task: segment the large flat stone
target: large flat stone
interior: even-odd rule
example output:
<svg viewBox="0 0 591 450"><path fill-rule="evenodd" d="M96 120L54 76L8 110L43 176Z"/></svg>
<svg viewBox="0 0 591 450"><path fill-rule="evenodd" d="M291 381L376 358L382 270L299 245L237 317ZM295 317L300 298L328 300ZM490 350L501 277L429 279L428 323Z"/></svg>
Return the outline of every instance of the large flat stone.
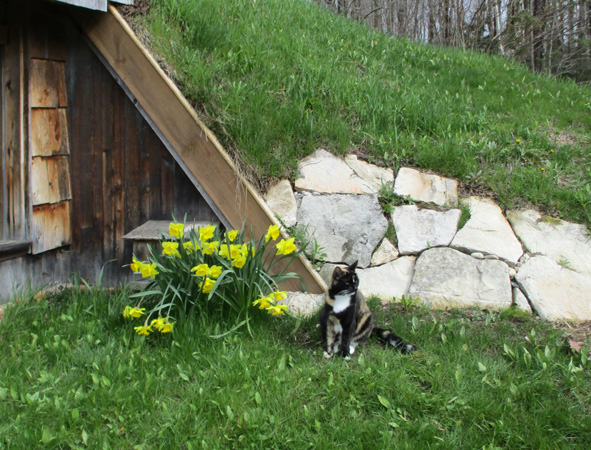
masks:
<svg viewBox="0 0 591 450"><path fill-rule="evenodd" d="M392 301L408 295L408 291L410 286L414 271L416 257L406 256L380 266L364 269L356 270L360 281L359 288L365 297L375 296L386 301Z"/></svg>
<svg viewBox="0 0 591 450"><path fill-rule="evenodd" d="M504 216L500 207L493 200L477 197L471 197L467 200L470 210L470 218L464 226L456 234L450 246L469 253L478 252L495 255L513 265L517 263L523 252L522 246L516 237L509 223Z"/></svg>
<svg viewBox="0 0 591 450"><path fill-rule="evenodd" d="M312 195L303 197L297 216L298 226L307 227L308 239L316 239L319 245L324 248L327 262L345 263L350 264L358 259L360 267L367 267L370 263L372 254L375 248L384 236L388 225L388 221L383 214L376 195L326 195L316 196Z"/></svg>
<svg viewBox="0 0 591 450"><path fill-rule="evenodd" d="M325 300L325 294L311 294L303 292L288 292L286 300L278 303L283 304L287 304L289 312L297 316L304 317L308 317L316 314L323 305Z"/></svg>
<svg viewBox="0 0 591 450"><path fill-rule="evenodd" d="M271 210L283 223L286 227L290 227L296 224L297 212L297 203L290 182L287 180L283 180L270 188L265 196L265 201Z"/></svg>
<svg viewBox="0 0 591 450"><path fill-rule="evenodd" d="M521 289L527 297L532 306L541 318L549 320L565 319L579 321L586 321L591 320L591 278L571 270L564 268L546 256L534 256L519 268L516 279Z"/></svg>
<svg viewBox="0 0 591 450"><path fill-rule="evenodd" d="M401 168L397 174L393 192L402 196L409 196L413 201L420 202L433 203L440 206L449 205L456 206L458 201L458 196L457 192L458 184L456 180L423 173L417 170L409 168Z"/></svg>
<svg viewBox="0 0 591 450"><path fill-rule="evenodd" d="M453 209L443 212L436 211L428 209L420 209L415 205L406 205L394 208L392 215L392 219L396 232L398 243L398 249L401 255L410 254L416 254L430 247L445 246L449 245L456 233L461 211L457 209Z"/></svg>
<svg viewBox="0 0 591 450"><path fill-rule="evenodd" d="M356 155L348 155L345 159L345 163L371 188L371 192L377 194L384 185L392 185L394 181L394 175L392 169L388 169L377 166L358 159Z"/></svg>
<svg viewBox="0 0 591 450"><path fill-rule="evenodd" d="M363 180L346 164L344 160L331 154L325 150L319 149L313 154L301 160L298 167L298 171L300 176L295 183L296 190L323 193L332 193L357 194L372 193L373 189Z"/></svg>
<svg viewBox="0 0 591 450"><path fill-rule="evenodd" d="M433 307L440 308L476 306L481 308L494 309L508 308L512 303L512 289L507 264L498 260L478 260L451 248L435 248L424 251L416 261L414 276L409 291L410 296L420 298L422 302Z"/></svg>
<svg viewBox="0 0 591 450"><path fill-rule="evenodd" d="M566 265L576 271L587 276L591 276L591 240L585 226L557 219L542 217L538 212L531 210L524 211L511 211L506 215L515 233L527 249L533 253L539 253L549 257L555 261Z"/></svg>

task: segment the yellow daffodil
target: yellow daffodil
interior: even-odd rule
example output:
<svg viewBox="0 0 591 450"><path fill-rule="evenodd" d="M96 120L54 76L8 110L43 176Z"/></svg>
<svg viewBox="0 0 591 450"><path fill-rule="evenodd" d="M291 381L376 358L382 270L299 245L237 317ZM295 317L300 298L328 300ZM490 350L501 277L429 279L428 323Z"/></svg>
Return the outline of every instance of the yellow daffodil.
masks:
<svg viewBox="0 0 591 450"><path fill-rule="evenodd" d="M167 319L162 317L159 317L159 318L152 320L150 324L150 327L152 327L160 331L166 322Z"/></svg>
<svg viewBox="0 0 591 450"><path fill-rule="evenodd" d="M267 242L272 239L275 240L279 237L280 231L280 230L278 225L270 225L268 229L267 233L265 237L265 242Z"/></svg>
<svg viewBox="0 0 591 450"><path fill-rule="evenodd" d="M162 245L163 249L162 254L168 255L171 256L180 257L181 256L178 250L179 245L178 242L162 242Z"/></svg>
<svg viewBox="0 0 591 450"><path fill-rule="evenodd" d="M169 226L169 232L170 236L174 237L179 239L184 236L184 224L180 223L170 223Z"/></svg>
<svg viewBox="0 0 591 450"><path fill-rule="evenodd" d="M210 274L209 274L211 277L216 278L220 276L223 270L223 269L221 266L213 265L210 268Z"/></svg>
<svg viewBox="0 0 591 450"><path fill-rule="evenodd" d="M202 243L203 242L207 241L213 238L216 227L214 225L210 225L208 226L199 228L199 239Z"/></svg>
<svg viewBox="0 0 591 450"><path fill-rule="evenodd" d="M138 334L139 335L144 335L148 336L150 332L152 332L153 331L151 327L149 326L136 326L138 327L134 327L134 328Z"/></svg>
<svg viewBox="0 0 591 450"><path fill-rule="evenodd" d="M229 248L230 246L226 244L222 244L224 245L221 245L218 252L219 256L224 257L222 258L230 259L230 250Z"/></svg>
<svg viewBox="0 0 591 450"><path fill-rule="evenodd" d="M244 256L243 247L240 245L231 245L230 248L230 258L233 259L237 258L239 256Z"/></svg>
<svg viewBox="0 0 591 450"><path fill-rule="evenodd" d="M287 298L287 292L285 291L277 291L271 294L275 300L276 301L281 301Z"/></svg>
<svg viewBox="0 0 591 450"><path fill-rule="evenodd" d="M238 234L238 230L230 230L226 235L227 238L229 242L233 242L236 238Z"/></svg>
<svg viewBox="0 0 591 450"><path fill-rule="evenodd" d="M241 268L245 265L246 261L246 257L242 255L238 255L237 257L232 260L232 265L235 267L240 269Z"/></svg>
<svg viewBox="0 0 591 450"><path fill-rule="evenodd" d="M288 255L292 253L296 250L296 247L294 243L295 238L291 238L287 240L287 241L283 239L278 243L277 244L277 255Z"/></svg>
<svg viewBox="0 0 591 450"><path fill-rule="evenodd" d="M259 306L259 309L266 309L272 305L272 300L268 297L263 297L253 302L253 306Z"/></svg>
<svg viewBox="0 0 591 450"><path fill-rule="evenodd" d="M162 327L159 331L162 333L170 333L174 330L173 329L175 323L165 322Z"/></svg>
<svg viewBox="0 0 591 450"><path fill-rule="evenodd" d="M208 265L206 264L201 264L192 268L191 267L191 272L196 272L194 273L198 276L206 276L210 275L211 271Z"/></svg>
<svg viewBox="0 0 591 450"><path fill-rule="evenodd" d="M212 279L208 277L206 277L204 281L201 283L200 287L203 293L209 294L215 284L215 280Z"/></svg>
<svg viewBox="0 0 591 450"><path fill-rule="evenodd" d="M132 307L126 307L127 313L128 313L129 317L138 318L145 314L145 308ZM125 310L124 312L124 317L125 315ZM127 308L129 308L129 310L127 310Z"/></svg>
<svg viewBox="0 0 591 450"><path fill-rule="evenodd" d="M154 263L150 264L145 264L142 266L141 273L143 278L149 277L153 279L154 279L157 274L159 273L156 269L156 265L157 264Z"/></svg>
<svg viewBox="0 0 591 450"><path fill-rule="evenodd" d="M219 242L220 241L213 241L211 242L202 242L202 249L203 253L207 255L211 255L215 253L217 248L218 248Z"/></svg>
<svg viewBox="0 0 591 450"><path fill-rule="evenodd" d="M274 316L284 314L287 309L287 305L281 304L283 305L271 305L266 308L265 308L268 312Z"/></svg>
<svg viewBox="0 0 591 450"><path fill-rule="evenodd" d="M134 256L132 259L132 263L130 266L131 270L135 273L140 273L142 269L143 265L143 263L135 258Z"/></svg>
<svg viewBox="0 0 591 450"><path fill-rule="evenodd" d="M131 309L131 306L126 306L124 309L123 313L123 317L126 319L130 319L131 317L130 313Z"/></svg>
<svg viewBox="0 0 591 450"><path fill-rule="evenodd" d="M188 241L183 243L183 247L187 253L192 253L195 249L199 249L199 246L195 243L192 241Z"/></svg>

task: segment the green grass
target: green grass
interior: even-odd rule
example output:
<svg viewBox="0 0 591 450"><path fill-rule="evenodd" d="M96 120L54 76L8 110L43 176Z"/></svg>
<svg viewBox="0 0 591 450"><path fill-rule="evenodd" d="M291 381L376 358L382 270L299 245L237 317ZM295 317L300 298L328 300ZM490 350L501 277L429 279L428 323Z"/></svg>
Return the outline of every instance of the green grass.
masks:
<svg viewBox="0 0 591 450"><path fill-rule="evenodd" d="M278 177L295 177L298 160L322 146L337 154L356 152L376 163L396 169L402 165L411 165L456 178L473 187L494 192L503 208L530 203L570 220L591 224L591 156L588 150L591 133L591 89L570 82L532 74L524 67L498 57L429 46L391 38L304 1L264 0L151 0L152 10L138 22L148 31L153 48L174 71L179 84L229 151L236 153L242 167L260 185Z"/></svg>
<svg viewBox="0 0 591 450"><path fill-rule="evenodd" d="M289 319L269 320L253 328L253 336L237 333L218 340L207 337L216 328L195 316L178 323L173 334L149 340L138 336L120 314L129 293L72 290L49 295L39 302L29 298L8 308L0 327L0 449L100 448L131 449L259 448L264 449L345 448L436 448L587 449L591 438L590 364L568 353L561 333L545 323L511 314L468 311L435 312L409 307L401 311L372 304L381 321L421 348L421 352L407 357L373 342L360 347L351 361L323 359L315 320L304 321L294 334L295 322Z"/></svg>

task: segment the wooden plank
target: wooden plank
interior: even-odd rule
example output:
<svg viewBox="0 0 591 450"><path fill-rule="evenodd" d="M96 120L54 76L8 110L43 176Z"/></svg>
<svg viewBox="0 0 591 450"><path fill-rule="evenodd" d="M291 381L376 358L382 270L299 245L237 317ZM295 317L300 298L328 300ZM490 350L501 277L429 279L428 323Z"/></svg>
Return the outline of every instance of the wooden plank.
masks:
<svg viewBox="0 0 591 450"><path fill-rule="evenodd" d="M69 174L68 159L66 156L55 156L53 157L36 157L32 158L31 171L32 195L32 202L34 206L52 203L57 203L71 198Z"/></svg>
<svg viewBox="0 0 591 450"><path fill-rule="evenodd" d="M107 11L108 0L56 0L56 1L73 5L91 9L103 11Z"/></svg>
<svg viewBox="0 0 591 450"><path fill-rule="evenodd" d="M220 210L226 220L235 228L240 228L246 219L246 230L251 230L256 237L264 235L269 226L276 223L272 213L249 183L238 175L236 168L215 137L200 120L185 98L144 48L114 7L109 7L109 14L97 14L81 10L77 11L76 18L93 44L136 100L166 142L167 147L192 181L206 192ZM324 292L325 284L304 258L298 258L290 268L303 278L307 291L319 293ZM298 290L302 287L298 281L291 280L285 284L286 289Z"/></svg>
<svg viewBox="0 0 591 450"><path fill-rule="evenodd" d="M59 200L70 200L72 196L71 195L70 171L69 166L69 158L64 156L57 158L57 178L59 185Z"/></svg>
<svg viewBox="0 0 591 450"><path fill-rule="evenodd" d="M33 237L33 244L32 253L37 254L49 250L61 247L71 243L70 224L70 201L65 201L55 204L33 206L33 213L32 227Z"/></svg>
<svg viewBox="0 0 591 450"><path fill-rule="evenodd" d="M46 4L37 4L30 15L29 26L28 54L30 58L53 60L54 61L65 61L66 57L66 52L63 17L51 12L56 9Z"/></svg>
<svg viewBox="0 0 591 450"><path fill-rule="evenodd" d="M5 173L6 177L3 182L7 190L3 207L6 214L6 220L3 235L12 239L19 240L24 238L26 225L25 218L26 205L24 167L25 167L24 156L26 152L24 134L24 129L26 117L26 97L22 95L25 91L24 68L24 52L22 36L22 10L18 8L9 8L6 23L10 23L8 44L4 49L4 129L3 140L5 164L8 169Z"/></svg>
<svg viewBox="0 0 591 450"><path fill-rule="evenodd" d="M29 253L31 246L31 241L12 241L0 241L0 261L5 260L11 258L15 258L22 255ZM1 293L5 295L5 292Z"/></svg>
<svg viewBox="0 0 591 450"><path fill-rule="evenodd" d="M37 157L32 158L31 171L32 197L32 204L35 206L50 203L49 180L47 164L47 158Z"/></svg>
<svg viewBox="0 0 591 450"><path fill-rule="evenodd" d="M133 240L159 240L161 237L161 233L168 233L169 229L170 220L150 220L141 225L123 236L124 239ZM191 221L186 223L185 224L185 235L188 236L190 230L211 225L218 225L218 222L210 221Z"/></svg>
<svg viewBox="0 0 591 450"><path fill-rule="evenodd" d="M57 94L58 107L63 108L67 108L67 92L66 88L65 67L65 63L63 62L53 61Z"/></svg>
<svg viewBox="0 0 591 450"><path fill-rule="evenodd" d="M31 108L31 148L32 156L49 156L59 154L69 154L69 149L66 114L66 110L62 108L58 109L52 108L48 109L42 108Z"/></svg>
<svg viewBox="0 0 591 450"><path fill-rule="evenodd" d="M52 61L36 59L30 59L30 95L31 107L48 108L56 108L59 106L57 81L56 76L55 66Z"/></svg>

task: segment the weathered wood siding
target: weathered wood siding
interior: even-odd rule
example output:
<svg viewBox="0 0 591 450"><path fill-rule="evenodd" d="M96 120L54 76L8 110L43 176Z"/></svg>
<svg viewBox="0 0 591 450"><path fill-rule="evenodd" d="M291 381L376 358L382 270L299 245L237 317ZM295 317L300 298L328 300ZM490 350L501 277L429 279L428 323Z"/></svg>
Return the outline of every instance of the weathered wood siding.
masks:
<svg viewBox="0 0 591 450"><path fill-rule="evenodd" d="M52 13L48 6L42 5L42 11L33 10L29 18L27 59L29 64L30 133L29 138L31 157L31 189L32 217L31 226L32 252L36 254L63 247L71 243L70 217L71 211L71 203L68 126L66 117L68 104L65 74L66 49L63 31L63 20L60 15Z"/></svg>
<svg viewBox="0 0 591 450"><path fill-rule="evenodd" d="M66 65L67 94L69 101L68 116L69 126L72 196L72 248L77 267L83 277L92 277L106 261L115 260L104 269L107 279L116 279L121 266L131 261L132 243L122 240L123 236L148 220L170 220L173 214L181 221L187 213L187 220L213 220L215 216L160 140L74 27L68 28L68 58Z"/></svg>
<svg viewBox="0 0 591 450"><path fill-rule="evenodd" d="M93 283L105 265L102 282L112 286L125 279L130 271L121 267L131 261L132 243L123 241L122 236L148 220L170 220L173 214L179 219L210 221L215 215L130 100L95 55L83 36L69 18L69 12L74 8L50 2L9 0L6 18L9 44L4 46L5 56L3 97L11 100L5 111L6 125L1 137L4 147L10 180L0 179L9 185L7 200L11 213L3 217L0 242L19 249L23 248L19 240L32 239L35 253L8 255L0 256L0 286L13 290L56 282L68 282L74 272ZM0 297L6 299L6 291Z"/></svg>
<svg viewBox="0 0 591 450"><path fill-rule="evenodd" d="M0 240L22 240L26 238L26 226L25 213L28 205L25 190L26 148L23 143L25 126L27 118L26 97L22 95L25 85L25 71L24 48L22 40L22 29L19 25L23 20L23 13L20 9L8 8L5 3L0 5L0 19L5 27L6 39L2 49L3 53L2 82L2 94L4 123L0 135L2 141L0 156L4 164L0 166Z"/></svg>

